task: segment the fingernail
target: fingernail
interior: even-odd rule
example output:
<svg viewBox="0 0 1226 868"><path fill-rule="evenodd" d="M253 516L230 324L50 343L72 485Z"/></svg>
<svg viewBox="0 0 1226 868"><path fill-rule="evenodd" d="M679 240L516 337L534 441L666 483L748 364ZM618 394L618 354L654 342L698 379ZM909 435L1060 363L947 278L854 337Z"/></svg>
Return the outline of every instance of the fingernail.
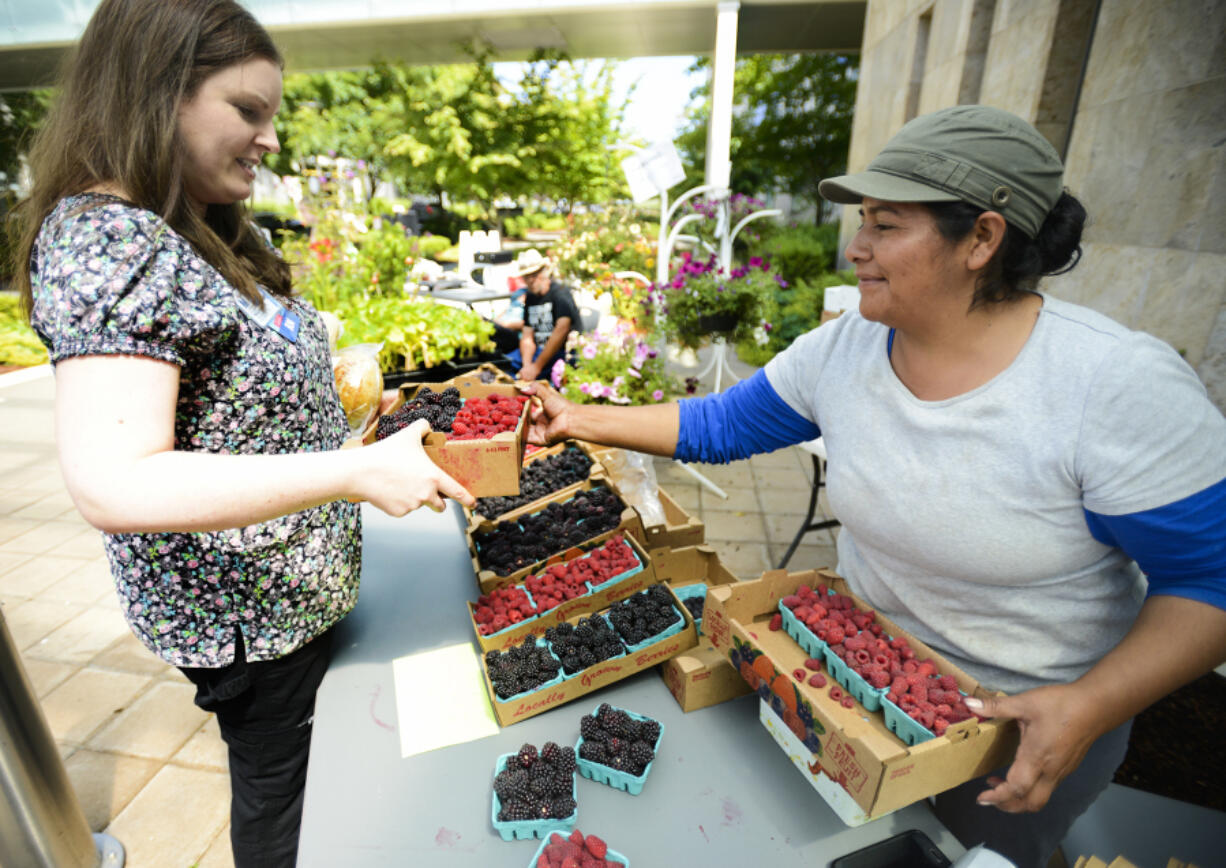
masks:
<svg viewBox="0 0 1226 868"><path fill-rule="evenodd" d="M989 801L981 799L977 799L977 804L980 806L991 806L992 803Z"/></svg>
<svg viewBox="0 0 1226 868"><path fill-rule="evenodd" d="M982 710L984 706L982 701L980 699L973 697L967 697L964 701L967 707L973 710Z"/></svg>

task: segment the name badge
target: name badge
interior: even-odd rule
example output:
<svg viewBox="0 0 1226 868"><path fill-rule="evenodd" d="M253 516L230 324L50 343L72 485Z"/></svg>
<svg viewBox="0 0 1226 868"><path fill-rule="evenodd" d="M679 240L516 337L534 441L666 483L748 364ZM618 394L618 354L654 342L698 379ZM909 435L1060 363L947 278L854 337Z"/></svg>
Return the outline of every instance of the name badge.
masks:
<svg viewBox="0 0 1226 868"><path fill-rule="evenodd" d="M242 294L237 294L238 305L243 312L258 325L276 332L292 343L296 343L301 323L301 318L278 301L261 286L261 304L256 304Z"/></svg>

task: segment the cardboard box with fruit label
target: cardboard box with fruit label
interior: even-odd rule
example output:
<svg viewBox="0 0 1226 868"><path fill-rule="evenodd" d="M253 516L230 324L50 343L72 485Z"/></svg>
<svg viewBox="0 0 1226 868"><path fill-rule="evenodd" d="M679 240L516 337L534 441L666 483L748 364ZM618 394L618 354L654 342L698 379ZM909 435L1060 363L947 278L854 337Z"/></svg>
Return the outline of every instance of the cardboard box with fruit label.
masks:
<svg viewBox="0 0 1226 868"><path fill-rule="evenodd" d="M518 495L519 491L519 476L525 448L528 408L526 402L518 411L518 419L513 430L505 430L483 439L449 439L447 432L433 431L423 439L423 447L428 457L476 497ZM457 388L462 402L493 397L517 399L521 397L515 386L506 384L452 383L414 383L402 386L396 400L383 415L393 415L426 388L437 394L449 388ZM378 429L377 418L362 436L363 444L375 443Z"/></svg>
<svg viewBox="0 0 1226 868"><path fill-rule="evenodd" d="M750 688L723 652L715 648L710 639L703 634L700 622L698 640L694 647L665 662L659 669L661 676L683 711L687 712L711 706L750 692ZM704 544L674 549L658 549L652 557L658 579L667 582L683 599L692 590L735 583L738 579L725 566L714 549Z"/></svg>
<svg viewBox="0 0 1226 868"><path fill-rule="evenodd" d="M483 676L491 706L499 723L504 726L510 725L540 714L668 660L695 646L697 640L695 624L687 609L670 589L674 606L683 618L683 624L677 632L667 632L658 639L628 651L621 656L601 661L574 674L531 691L503 700L498 699L487 668L483 665Z"/></svg>
<svg viewBox="0 0 1226 868"><path fill-rule="evenodd" d="M585 477L561 486L554 490L533 499L524 501L521 505L496 515L487 515L467 507L463 508L468 533L476 532L484 523L511 520L538 510L550 500L565 496L579 489L586 479L605 476L603 465L590 454L588 446L580 441L567 440L546 448L537 450L525 455L522 466L525 471L540 462L552 458L570 450L577 450L591 462Z"/></svg>
<svg viewBox="0 0 1226 868"><path fill-rule="evenodd" d="M633 536L625 535L625 541L630 546L639 562L641 568L617 576L587 593L565 601L534 618L523 621L490 635L482 635L475 618L477 605L469 601L468 606L478 644L482 650L503 649L522 642L525 635L532 634L542 635L547 628L563 621L571 621L605 608L614 602L629 596L658 581L652 560ZM571 549L561 555L555 564L567 564L586 555L605 543L593 543Z"/></svg>
<svg viewBox="0 0 1226 868"><path fill-rule="evenodd" d="M1005 766L1012 758L1018 741L1015 722L970 719L949 726L942 735L909 746L887 728L881 711L869 711L853 700L849 708L831 696L830 686L814 687L792 675L805 672L806 653L784 629L770 630L771 619L779 612L779 602L805 584L815 588L822 583L851 598L857 607L868 612L871 608L853 595L842 578L826 570L789 573L775 569L755 580L722 585L709 590L703 621L704 631L743 677L774 710L809 753L805 763L815 776L819 771L840 785L870 820ZM952 675L963 694L993 696L971 677L885 617L876 616L888 636L906 638L918 659L932 659L941 674Z"/></svg>
<svg viewBox="0 0 1226 868"><path fill-rule="evenodd" d="M636 511L617 498L622 510L615 516L617 524L588 538L570 543L561 541L552 552L503 575L485 563L485 547L505 525L539 517L553 503L568 504L581 494L599 489L616 494L606 478L590 478L573 490L559 494L539 504L537 509L516 519L496 522L482 522L467 533L470 556L481 593L489 593L497 588L518 583L530 574L562 559L565 553L576 546L602 542L617 533L630 535L641 542L644 536L641 521ZM550 548L548 539L543 539L545 549Z"/></svg>

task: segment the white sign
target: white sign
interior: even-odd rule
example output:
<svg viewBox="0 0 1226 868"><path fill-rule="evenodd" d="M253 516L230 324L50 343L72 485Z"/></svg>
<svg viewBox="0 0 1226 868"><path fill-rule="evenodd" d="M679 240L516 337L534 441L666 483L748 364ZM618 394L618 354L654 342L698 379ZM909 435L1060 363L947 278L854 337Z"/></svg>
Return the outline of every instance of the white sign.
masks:
<svg viewBox="0 0 1226 868"><path fill-rule="evenodd" d="M685 174L678 152L671 141L662 141L653 144L624 159L621 164L634 201L638 203L648 200L664 192L685 179Z"/></svg>

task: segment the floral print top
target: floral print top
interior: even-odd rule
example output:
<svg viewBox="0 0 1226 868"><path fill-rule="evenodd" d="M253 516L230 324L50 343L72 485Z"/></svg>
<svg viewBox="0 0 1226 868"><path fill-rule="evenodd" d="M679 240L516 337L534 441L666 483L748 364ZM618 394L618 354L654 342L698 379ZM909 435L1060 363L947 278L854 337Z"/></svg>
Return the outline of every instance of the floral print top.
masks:
<svg viewBox="0 0 1226 868"><path fill-rule="evenodd" d="M181 368L174 437L176 450L234 454L267 454L334 450L349 434L334 382L325 327L312 307L299 299L280 300L302 319L296 344L259 324L239 309L239 292L156 215L111 196L89 193L63 199L43 223L32 257L33 326L49 350L52 363L82 355L139 355L172 363ZM137 636L158 656L176 666L218 668L234 661L236 629L242 629L248 660L271 660L292 652L336 623L356 602L360 569L360 518L357 504L338 501L265 522L221 532L103 534L124 615Z"/></svg>

